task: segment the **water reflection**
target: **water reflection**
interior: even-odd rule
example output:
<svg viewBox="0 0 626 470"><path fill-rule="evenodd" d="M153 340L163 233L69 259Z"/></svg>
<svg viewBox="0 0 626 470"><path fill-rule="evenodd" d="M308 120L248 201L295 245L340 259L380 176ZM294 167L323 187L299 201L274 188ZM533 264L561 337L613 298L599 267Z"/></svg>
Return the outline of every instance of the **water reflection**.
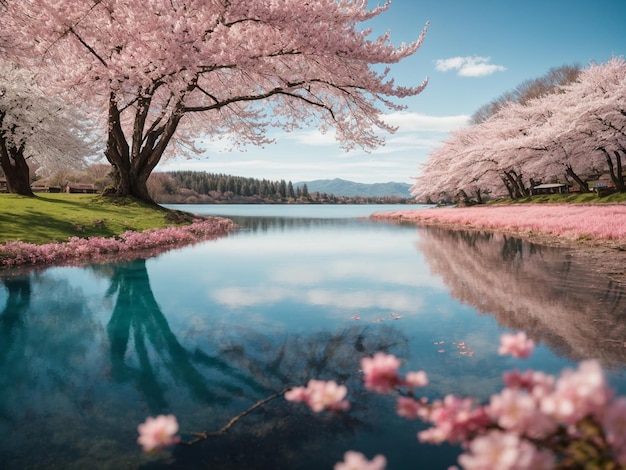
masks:
<svg viewBox="0 0 626 470"><path fill-rule="evenodd" d="M405 357L408 353L408 339L400 330L389 325L353 324L336 329L317 328L305 333L259 329L236 323L219 324L217 315L207 311L206 318L215 320L215 327L195 335L176 333L167 318L176 312L164 313L155 296L145 259L119 264L95 265L88 269L68 268L2 280L0 330L0 432L13 437L0 442L2 468L203 468L331 468L354 439L371 429L379 429L375 400L361 388L358 371L360 358L381 349ZM173 411L183 424L183 433L216 429L256 401L287 386L305 383L310 377L344 381L350 385L354 409L349 415L313 415L308 409L279 400L248 417L225 435L191 447L178 447L172 459L142 456L135 444L135 426L148 415ZM395 425L385 420L384 429Z"/></svg>
<svg viewBox="0 0 626 470"><path fill-rule="evenodd" d="M579 263L565 250L532 244L517 238L501 234L446 230L434 227L421 230L417 245L434 273L442 277L454 297L474 307L483 314L492 314L502 327L526 331L538 342L543 342L560 354L577 361L592 357L598 358L607 366L623 366L626 362L626 317L626 297L623 286Z"/></svg>

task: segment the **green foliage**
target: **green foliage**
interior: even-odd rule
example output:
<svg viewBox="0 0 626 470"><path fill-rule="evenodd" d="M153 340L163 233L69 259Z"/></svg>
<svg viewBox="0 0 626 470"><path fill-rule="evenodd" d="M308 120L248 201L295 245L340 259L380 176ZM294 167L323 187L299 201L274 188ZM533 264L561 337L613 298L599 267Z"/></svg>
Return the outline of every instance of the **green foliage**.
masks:
<svg viewBox="0 0 626 470"><path fill-rule="evenodd" d="M278 204L293 203L304 204L308 203L317 204L394 204L414 202L412 199L395 196L339 196L326 192L310 192L305 184L296 188L291 181L282 180L276 181L194 171L175 171L171 172L154 173L151 176L151 195L155 201L162 204L193 203L263 203Z"/></svg>
<svg viewBox="0 0 626 470"><path fill-rule="evenodd" d="M140 231L189 222L183 217L172 217L172 211L156 206L147 205L130 198L104 198L99 196L80 194L52 193L40 193L35 197L25 197L9 194L0 194L0 244L6 241L21 241L40 244L55 241L65 241L73 236L86 238L94 236L109 237L118 235L128 230Z"/></svg>

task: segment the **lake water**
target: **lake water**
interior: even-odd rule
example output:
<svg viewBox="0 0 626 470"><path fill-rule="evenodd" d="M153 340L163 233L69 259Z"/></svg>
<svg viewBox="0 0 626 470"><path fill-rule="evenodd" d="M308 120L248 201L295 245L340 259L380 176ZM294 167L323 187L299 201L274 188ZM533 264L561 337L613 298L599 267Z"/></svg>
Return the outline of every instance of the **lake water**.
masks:
<svg viewBox="0 0 626 470"><path fill-rule="evenodd" d="M242 228L228 237L173 250L152 258L132 262L0 272L0 452L0 469L331 469L347 449L387 456L390 470L414 468L445 469L455 463L459 448L418 444L415 433L425 426L395 416L393 396L374 396L362 387L359 359L380 350L396 354L404 361L403 370L425 370L431 379L423 394L433 398L449 393L472 395L483 401L501 388L501 373L505 369L535 367L553 374L585 358L600 358L615 389L626 394L626 293L623 288L576 261L571 251L538 246L502 235L373 222L365 217L378 210L397 210L400 206L175 206L196 213L231 216ZM150 415L173 413L178 417L184 441L192 438L194 432L217 431L241 411L287 386L304 384L311 378L334 380L347 384L352 408L346 414L314 414L303 405L276 398L240 420L226 433L191 446L179 445L171 452L144 456L136 443L136 426ZM524 329L539 345L531 359L526 361L496 355L500 333Z"/></svg>

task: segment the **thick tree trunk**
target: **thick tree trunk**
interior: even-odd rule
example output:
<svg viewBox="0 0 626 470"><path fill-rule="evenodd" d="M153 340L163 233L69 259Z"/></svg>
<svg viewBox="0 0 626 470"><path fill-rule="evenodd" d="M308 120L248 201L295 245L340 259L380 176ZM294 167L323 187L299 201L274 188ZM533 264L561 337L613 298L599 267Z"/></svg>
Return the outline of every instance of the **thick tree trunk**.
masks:
<svg viewBox="0 0 626 470"><path fill-rule="evenodd" d="M0 135L0 166L1 166L6 178L8 190L10 193L33 197L34 194L30 186L30 171L27 162L23 155L23 149L11 148L7 146L6 139Z"/></svg>
<svg viewBox="0 0 626 470"><path fill-rule="evenodd" d="M581 192L586 193L587 193L591 192L587 183L580 178L573 170L571 166L567 166L566 169L566 174L572 178L576 183L579 187Z"/></svg>
<svg viewBox="0 0 626 470"><path fill-rule="evenodd" d="M110 96L108 117L109 123L107 146L104 154L113 167L113 186L103 193L108 196L131 196L149 204L156 204L148 192L147 185L148 178L160 160L176 130L182 116L182 104L178 105L160 125L155 124L149 129L145 130L146 119L151 99L143 97L138 99L130 147L121 125L120 115L115 96L112 92Z"/></svg>
<svg viewBox="0 0 626 470"><path fill-rule="evenodd" d="M605 156L609 170L610 177L618 192L625 192L626 188L625 188L622 165L621 156L618 151L614 151L615 159L615 164L609 152L603 147L599 147L598 150L602 151Z"/></svg>
<svg viewBox="0 0 626 470"><path fill-rule="evenodd" d="M521 177L517 175L515 171L511 170L512 171L504 171L504 176L508 182L507 189L510 187L509 193L512 194L511 199L518 199L528 195L526 190L523 185L521 181Z"/></svg>
<svg viewBox="0 0 626 470"><path fill-rule="evenodd" d="M483 204L484 202L482 197L482 193L481 189L477 188L475 191L476 197L478 204Z"/></svg>
<svg viewBox="0 0 626 470"><path fill-rule="evenodd" d="M506 188L509 195L510 199L514 199L514 194L513 189L510 184L508 180L505 176L501 176L501 179Z"/></svg>

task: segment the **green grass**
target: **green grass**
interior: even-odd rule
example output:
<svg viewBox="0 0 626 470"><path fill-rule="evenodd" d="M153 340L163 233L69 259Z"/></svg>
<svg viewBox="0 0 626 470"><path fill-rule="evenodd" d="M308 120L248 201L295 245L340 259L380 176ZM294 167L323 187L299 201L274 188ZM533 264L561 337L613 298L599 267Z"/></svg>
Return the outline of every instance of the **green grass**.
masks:
<svg viewBox="0 0 626 470"><path fill-rule="evenodd" d="M160 228L190 221L191 217L183 213L141 203L131 198L104 198L96 195L39 193L34 197L25 197L9 194L0 194L0 244L9 241L19 241L41 244L57 241L67 241L72 235L85 238L94 236L103 237L110 237L118 235L128 230L139 231L154 228Z"/></svg>
<svg viewBox="0 0 626 470"><path fill-rule="evenodd" d="M595 193L586 193L556 194L537 195L525 198L514 200L509 199L493 201L495 203L588 203L626 203L626 193L619 193L615 193L600 197Z"/></svg>

